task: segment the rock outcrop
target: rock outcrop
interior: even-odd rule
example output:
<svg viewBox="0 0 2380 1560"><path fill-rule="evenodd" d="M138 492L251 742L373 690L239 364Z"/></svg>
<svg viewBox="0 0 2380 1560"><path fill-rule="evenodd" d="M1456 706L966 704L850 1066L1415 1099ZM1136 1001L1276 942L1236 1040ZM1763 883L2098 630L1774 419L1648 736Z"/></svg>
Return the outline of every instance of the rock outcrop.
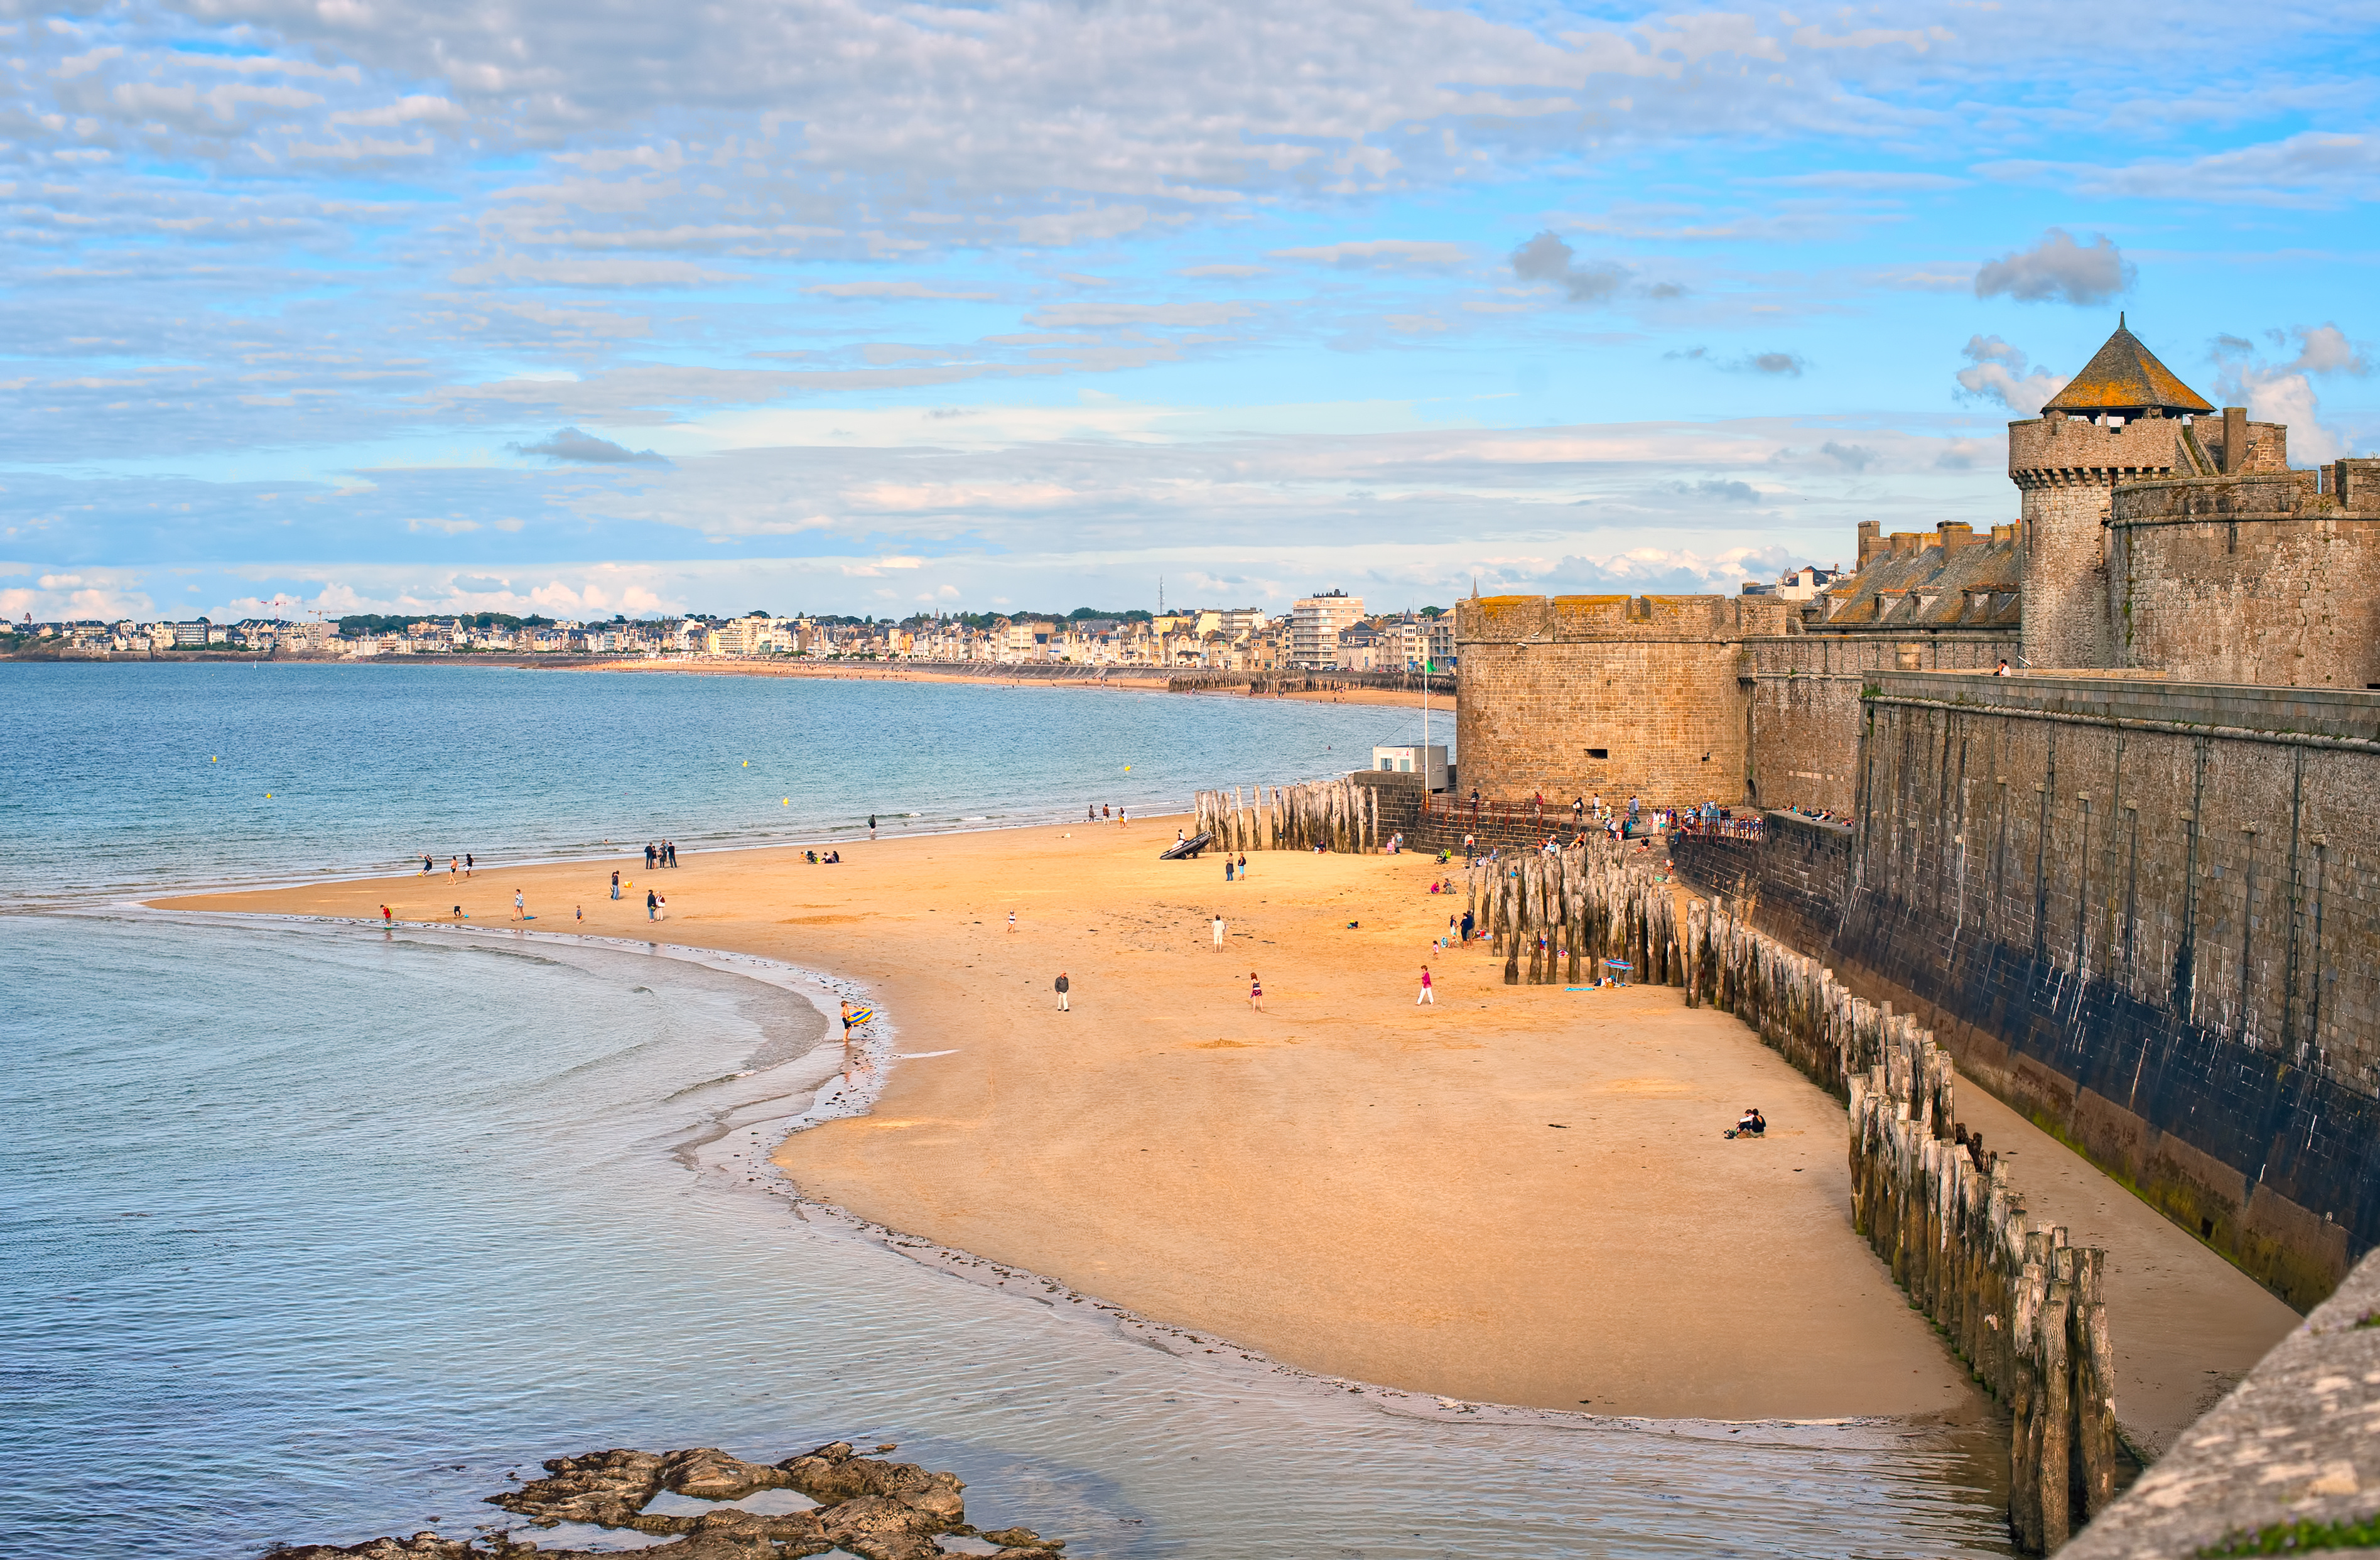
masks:
<svg viewBox="0 0 2380 1560"><path fill-rule="evenodd" d="M837 1441L775 1464L754 1463L710 1447L662 1453L613 1449L548 1460L546 1477L487 1499L540 1530L568 1522L674 1537L672 1542L637 1552L658 1560L785 1560L841 1550L867 1560L928 1560L949 1553L935 1542L942 1534L974 1535L1002 1546L992 1560L1057 1560L1063 1542L1015 1527L980 1534L965 1523L961 1481L953 1474L856 1454L850 1444ZM386 1537L352 1546L311 1545L274 1549L273 1560L610 1560L605 1552L545 1547L509 1532L466 1540L424 1530L407 1539ZM727 1505L698 1514L649 1512L645 1508L662 1493L726 1504L772 1489L788 1489L818 1504L808 1511L764 1514Z"/></svg>

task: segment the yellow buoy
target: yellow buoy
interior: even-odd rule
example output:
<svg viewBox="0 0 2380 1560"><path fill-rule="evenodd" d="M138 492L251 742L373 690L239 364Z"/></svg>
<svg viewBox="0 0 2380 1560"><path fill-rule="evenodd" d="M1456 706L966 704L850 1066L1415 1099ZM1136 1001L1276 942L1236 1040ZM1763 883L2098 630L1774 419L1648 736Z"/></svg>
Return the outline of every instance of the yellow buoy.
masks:
<svg viewBox="0 0 2380 1560"><path fill-rule="evenodd" d="M789 797L782 799L781 805L789 806L790 800Z"/></svg>
<svg viewBox="0 0 2380 1560"><path fill-rule="evenodd" d="M211 756L211 762L219 762L219 757L215 756Z"/></svg>

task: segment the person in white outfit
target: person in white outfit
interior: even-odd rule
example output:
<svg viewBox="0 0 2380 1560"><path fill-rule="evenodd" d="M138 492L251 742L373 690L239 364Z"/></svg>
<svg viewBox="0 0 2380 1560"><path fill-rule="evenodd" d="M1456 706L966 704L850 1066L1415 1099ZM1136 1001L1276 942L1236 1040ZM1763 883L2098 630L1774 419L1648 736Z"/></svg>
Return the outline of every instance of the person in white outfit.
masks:
<svg viewBox="0 0 2380 1560"><path fill-rule="evenodd" d="M1218 913L1214 918L1212 923L1213 945L1218 952L1224 948L1226 934L1226 924L1224 919Z"/></svg>

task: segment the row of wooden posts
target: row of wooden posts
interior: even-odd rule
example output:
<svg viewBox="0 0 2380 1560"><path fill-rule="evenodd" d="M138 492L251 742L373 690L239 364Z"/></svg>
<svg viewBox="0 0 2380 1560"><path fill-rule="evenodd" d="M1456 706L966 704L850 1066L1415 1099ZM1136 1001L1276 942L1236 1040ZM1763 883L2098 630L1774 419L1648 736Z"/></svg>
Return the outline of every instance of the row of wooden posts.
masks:
<svg viewBox="0 0 2380 1560"><path fill-rule="evenodd" d="M2070 1246L2063 1226L2034 1227L2000 1159L1955 1118L1956 1073L1950 1056L1910 1016L1852 995L1827 969L1755 929L1735 903L1682 897L1645 854L1597 836L1556 851L1519 851L1467 868L1466 908L1504 964L1505 983L1574 983L1609 972L1634 981L1682 987L1688 1006L1714 1005L1740 1018L1807 1076L1848 1103L1853 1225L2011 1417L2010 1523L2020 1548L2046 1554L2112 1501L2118 1446L2102 1250ZM1344 781L1257 791L1251 806L1235 791L1200 793L1198 822L1225 848L1364 850L1379 843L1370 788Z"/></svg>
<svg viewBox="0 0 2380 1560"><path fill-rule="evenodd" d="M1252 786L1245 799L1241 789L1199 791L1195 798L1195 832L1211 835L1217 849L1236 852L1272 850L1321 850L1339 853L1364 852L1382 844L1377 790L1344 777L1286 786Z"/></svg>
<svg viewBox="0 0 2380 1560"><path fill-rule="evenodd" d="M1602 978L1672 985L1686 985L1684 964L1678 940L1674 894L1658 876L1609 840L1597 837L1553 851L1519 851L1475 861L1466 871L1466 905L1479 934L1490 939L1490 952L1504 955L1504 983L1570 984Z"/></svg>
<svg viewBox="0 0 2380 1560"><path fill-rule="evenodd" d="M1689 1004L1707 1002L1736 1015L1807 1075L1848 1101L1853 1226L1889 1265L1894 1277L2011 1415L2010 1527L2020 1548L2047 1554L2113 1500L2118 1445L2113 1394L2113 1352L2103 1291L2105 1252L2070 1246L2063 1226L2034 1226L2002 1162L1955 1117L1956 1070L1949 1054L1912 1017L1854 996L1815 961L1754 929L1732 903L1694 900L1688 908L1685 958Z"/></svg>

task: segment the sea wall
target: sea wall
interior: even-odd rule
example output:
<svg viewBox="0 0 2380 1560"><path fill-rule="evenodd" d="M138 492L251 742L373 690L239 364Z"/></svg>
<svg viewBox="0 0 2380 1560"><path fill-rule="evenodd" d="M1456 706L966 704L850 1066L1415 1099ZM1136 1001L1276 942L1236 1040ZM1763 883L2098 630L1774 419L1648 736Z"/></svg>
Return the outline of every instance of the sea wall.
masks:
<svg viewBox="0 0 2380 1560"><path fill-rule="evenodd" d="M2380 695L2324 689L2219 687L2097 676L1994 676L1887 673L1876 676L1861 752L1861 797L1832 929L1822 908L1828 861L1791 829L1772 828L1760 846L1688 845L1678 864L1687 878L1746 894L1763 922L1830 960L1854 988L1914 1010L1951 1048L1965 1071L2302 1310L2331 1292L2353 1259L2380 1241Z"/></svg>
<svg viewBox="0 0 2380 1560"><path fill-rule="evenodd" d="M1811 629L1770 639L1746 640L1751 729L1750 802L1763 808L1849 812L1855 802L1863 689L1870 675L1888 670L1990 670L2003 658L2014 661L2022 651L2015 629L1938 628L1928 626L1893 633Z"/></svg>

